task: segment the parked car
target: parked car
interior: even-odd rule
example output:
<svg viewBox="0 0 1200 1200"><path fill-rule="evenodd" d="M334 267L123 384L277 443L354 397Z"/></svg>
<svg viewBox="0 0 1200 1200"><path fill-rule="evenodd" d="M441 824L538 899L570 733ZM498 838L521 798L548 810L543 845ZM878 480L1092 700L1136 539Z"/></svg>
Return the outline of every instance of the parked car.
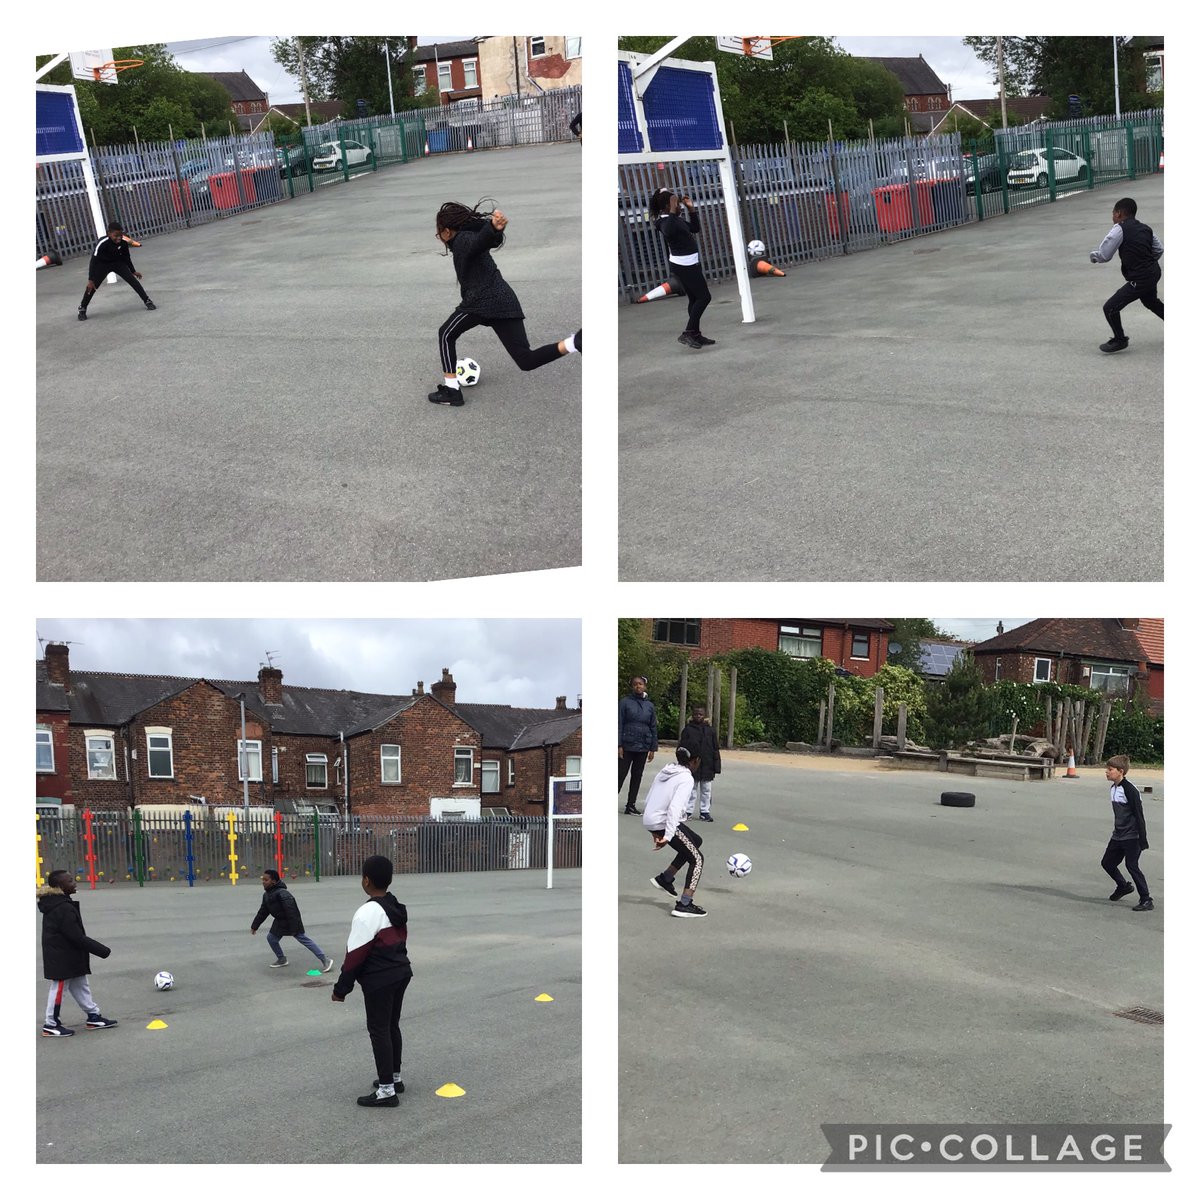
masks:
<svg viewBox="0 0 1200 1200"><path fill-rule="evenodd" d="M342 168L342 147L344 144L346 165L353 166L371 162L371 150L359 142L347 139L343 142L325 142L318 147L312 161L313 170L334 170Z"/></svg>
<svg viewBox="0 0 1200 1200"><path fill-rule="evenodd" d="M308 173L311 153L306 146L296 145L292 146L278 146L275 150L275 157L281 179L289 174L295 176Z"/></svg>
<svg viewBox="0 0 1200 1200"><path fill-rule="evenodd" d="M952 157L939 157L926 160L922 159L896 162L882 182L886 184L903 184L908 182L910 165L914 179L921 180L929 179L958 178L963 174L963 167L960 159Z"/></svg>
<svg viewBox="0 0 1200 1200"><path fill-rule="evenodd" d="M1019 152L1011 158L1007 178L1009 187L1030 186L1042 188L1048 187L1051 158L1056 182L1086 179L1088 167L1086 159L1069 151L1056 147L1049 151L1045 148L1036 148Z"/></svg>
<svg viewBox="0 0 1200 1200"><path fill-rule="evenodd" d="M964 155L963 163L967 187L974 190L977 169L979 174L979 184L981 192L990 192L1002 188L1004 177L999 156L994 154Z"/></svg>

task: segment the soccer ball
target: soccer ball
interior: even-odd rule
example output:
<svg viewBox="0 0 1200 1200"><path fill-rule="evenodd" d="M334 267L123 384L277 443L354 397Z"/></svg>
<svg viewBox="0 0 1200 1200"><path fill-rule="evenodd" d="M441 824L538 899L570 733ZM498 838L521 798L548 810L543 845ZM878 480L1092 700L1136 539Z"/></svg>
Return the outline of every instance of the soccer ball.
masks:
<svg viewBox="0 0 1200 1200"><path fill-rule="evenodd" d="M752 869L752 863L749 857L740 853L733 853L727 860L726 865L732 877L739 878L746 876Z"/></svg>
<svg viewBox="0 0 1200 1200"><path fill-rule="evenodd" d="M166 971L161 971L154 977L154 985L157 990L162 991L170 990L174 985L174 975Z"/></svg>
<svg viewBox="0 0 1200 1200"><path fill-rule="evenodd" d="M478 363L470 358L462 358L457 361L456 374L461 386L474 386L480 381L481 369Z"/></svg>
<svg viewBox="0 0 1200 1200"><path fill-rule="evenodd" d="M750 257L755 257L764 256L766 252L764 243L761 240L755 239L749 242L747 246L747 252Z"/></svg>

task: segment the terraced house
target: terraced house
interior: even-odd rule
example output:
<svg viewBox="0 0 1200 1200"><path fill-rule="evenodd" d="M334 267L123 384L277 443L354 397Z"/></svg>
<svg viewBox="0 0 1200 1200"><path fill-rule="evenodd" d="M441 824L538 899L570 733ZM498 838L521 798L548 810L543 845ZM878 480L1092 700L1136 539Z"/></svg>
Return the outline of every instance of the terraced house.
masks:
<svg viewBox="0 0 1200 1200"><path fill-rule="evenodd" d="M261 667L254 681L237 681L71 670L67 645L49 644L37 666L37 795L39 808L60 804L105 811L151 805L242 805L245 782L251 804L287 812L321 810L350 815L477 817L483 813L544 814L549 777L581 771L582 715L559 696L555 708L517 709L504 705L456 703L456 682L447 668L427 692L422 680L407 694L388 695L285 685L279 668Z"/></svg>

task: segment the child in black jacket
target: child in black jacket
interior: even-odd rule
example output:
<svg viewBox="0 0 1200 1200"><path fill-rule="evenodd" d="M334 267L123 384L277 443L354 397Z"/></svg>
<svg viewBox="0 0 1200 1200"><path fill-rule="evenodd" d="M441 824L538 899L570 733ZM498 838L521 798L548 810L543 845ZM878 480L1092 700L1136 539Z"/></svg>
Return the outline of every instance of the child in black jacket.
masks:
<svg viewBox="0 0 1200 1200"><path fill-rule="evenodd" d="M1151 911L1154 907L1146 880L1138 865L1140 853L1148 847L1145 819L1139 791L1126 777L1129 767L1128 756L1120 755L1107 759L1106 776L1110 783L1110 795L1114 817L1114 830L1101 862L1103 868L1117 884L1117 888L1108 899L1115 901L1132 892L1136 883L1140 903L1132 907L1134 911ZM1123 860L1134 882L1126 882L1119 869Z"/></svg>
<svg viewBox="0 0 1200 1200"><path fill-rule="evenodd" d="M457 373L457 338L478 325L490 326L521 371L533 370L564 355L582 351L582 329L564 340L531 349L524 325L524 315L516 294L502 277L490 254L503 245L508 218L499 210L480 213L482 201L472 209L451 201L443 204L436 217L436 235L452 256L461 294L461 303L439 329L439 349L445 379L427 398L434 403L461 407L464 403Z"/></svg>
<svg viewBox="0 0 1200 1200"><path fill-rule="evenodd" d="M1150 227L1136 220L1137 204L1132 198L1124 198L1117 201L1112 214L1114 225L1097 249L1090 254L1091 263L1109 262L1114 254L1118 254L1125 283L1103 306L1103 313L1113 332L1113 337L1098 348L1105 353L1118 352L1128 347L1128 339L1124 332L1120 313L1126 306L1139 301L1160 319L1164 319L1164 306L1157 296L1157 285L1161 275L1159 261L1165 249Z"/></svg>
<svg viewBox="0 0 1200 1200"><path fill-rule="evenodd" d="M140 284L141 274L133 268L128 241L119 222L114 221L109 223L107 236L99 240L93 250L89 265L89 276L84 295L78 309L78 320L87 320L87 308L96 291L110 273L122 278L136 293L143 302L147 310L155 310L156 306Z"/></svg>
<svg viewBox="0 0 1200 1200"><path fill-rule="evenodd" d="M61 1005L64 991L69 991L86 1015L87 1029L106 1029L116 1027L118 1022L102 1016L89 988L90 953L107 960L111 952L110 948L86 935L78 904L70 898L76 892L76 883L70 870L55 870L47 877L46 884L37 891L38 906L43 916L42 935L43 974L50 984L42 1037L72 1037L75 1031L61 1022Z"/></svg>
<svg viewBox="0 0 1200 1200"><path fill-rule="evenodd" d="M699 248L695 235L700 231L699 217L690 198L678 195L668 188L661 188L654 193L650 202L650 216L667 245L670 268L683 284L688 298L688 325L677 339L681 344L698 349L716 342L700 333L700 320L712 297L699 262ZM681 208L687 208L686 220L680 213Z"/></svg>

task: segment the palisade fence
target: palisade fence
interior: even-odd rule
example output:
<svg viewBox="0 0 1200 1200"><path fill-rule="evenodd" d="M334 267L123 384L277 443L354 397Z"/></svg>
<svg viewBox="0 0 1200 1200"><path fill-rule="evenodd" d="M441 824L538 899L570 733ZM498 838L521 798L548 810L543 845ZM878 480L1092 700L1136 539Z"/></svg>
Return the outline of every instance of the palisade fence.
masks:
<svg viewBox="0 0 1200 1200"><path fill-rule="evenodd" d="M125 811L79 812L73 816L37 815L39 872L43 878L56 869L70 869L78 880L107 884L118 882L199 882L225 879L256 883L264 868L276 868L284 878L360 875L364 858L377 853L389 857L397 874L412 873L546 869L547 819L542 816L505 816L468 820L421 818L352 817L348 823L330 814L290 815L252 809L248 819L240 810L164 815ZM554 822L554 869L582 866L582 833L580 821Z"/></svg>
<svg viewBox="0 0 1200 1200"><path fill-rule="evenodd" d="M484 104L474 101L357 120L343 120L303 129L297 136L277 139L267 133L94 148L89 152L105 220L118 219L135 240L194 226L314 192L320 187L348 181L363 172L432 155L573 140L568 124L582 104L580 85L529 96L501 98ZM64 258L89 253L96 240L81 162L39 164L36 170L36 254L55 251Z"/></svg>
<svg viewBox="0 0 1200 1200"><path fill-rule="evenodd" d="M762 240L770 263L784 267L868 249L1006 213L1106 183L1131 180L1158 171L1163 142L1161 109L1118 118L1099 117L995 131L995 151L985 152L956 133L926 137L835 143L794 142L732 146L734 180L745 238ZM691 197L700 217L700 256L707 277L714 282L735 277L735 254L745 255L745 247L731 247L717 165L701 161L618 165L618 228L619 296L632 302L670 278L665 245L648 217L650 195L664 185ZM1027 183L1009 175L1033 163Z"/></svg>

